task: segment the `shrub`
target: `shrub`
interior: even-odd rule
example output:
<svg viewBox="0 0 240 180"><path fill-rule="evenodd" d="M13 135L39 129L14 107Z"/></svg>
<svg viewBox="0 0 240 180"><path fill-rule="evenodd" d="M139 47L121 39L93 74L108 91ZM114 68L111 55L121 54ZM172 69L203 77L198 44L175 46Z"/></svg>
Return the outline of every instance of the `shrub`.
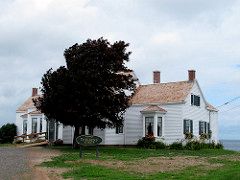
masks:
<svg viewBox="0 0 240 180"><path fill-rule="evenodd" d="M156 141L155 144L156 149L165 149L166 147L166 145L161 141Z"/></svg>
<svg viewBox="0 0 240 180"><path fill-rule="evenodd" d="M204 141L205 140L209 138L209 135L206 133L201 133L200 138L200 140Z"/></svg>
<svg viewBox="0 0 240 180"><path fill-rule="evenodd" d="M138 140L137 146L140 147L144 148L157 149L162 149L166 148L166 146L163 142L159 141L155 141L155 137L151 136L145 136L147 137L143 137L143 138Z"/></svg>
<svg viewBox="0 0 240 180"><path fill-rule="evenodd" d="M138 140L137 146L139 147L148 148L155 149L154 145L155 146L154 142L155 144L155 138L152 136L145 136L147 137L143 137L143 138Z"/></svg>
<svg viewBox="0 0 240 180"><path fill-rule="evenodd" d="M224 147L222 143L220 141L219 143L215 144L215 148L218 149L223 149Z"/></svg>
<svg viewBox="0 0 240 180"><path fill-rule="evenodd" d="M181 150L184 148L183 144L180 142L175 142L169 145L169 147L170 149Z"/></svg>
<svg viewBox="0 0 240 180"><path fill-rule="evenodd" d="M193 138L193 134L190 132L186 132L185 135L185 139L191 140Z"/></svg>
<svg viewBox="0 0 240 180"><path fill-rule="evenodd" d="M185 148L185 149L190 150L200 150L202 148L202 144L198 141L190 141L186 143Z"/></svg>
<svg viewBox="0 0 240 180"><path fill-rule="evenodd" d="M14 136L16 136L16 129L17 129L15 124L8 124L10 123L3 125L0 129L0 135L1 143L12 143L14 139Z"/></svg>
<svg viewBox="0 0 240 180"><path fill-rule="evenodd" d="M63 140L59 139L56 140L56 142L55 140L53 144L56 145L62 145L63 144Z"/></svg>

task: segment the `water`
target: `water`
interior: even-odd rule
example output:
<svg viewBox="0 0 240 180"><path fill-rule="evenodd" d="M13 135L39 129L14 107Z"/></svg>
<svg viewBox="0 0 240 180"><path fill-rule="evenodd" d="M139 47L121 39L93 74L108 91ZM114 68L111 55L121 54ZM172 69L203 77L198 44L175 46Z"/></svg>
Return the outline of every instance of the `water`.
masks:
<svg viewBox="0 0 240 180"><path fill-rule="evenodd" d="M220 140L220 142L224 145L224 149L238 151L240 151L240 140Z"/></svg>

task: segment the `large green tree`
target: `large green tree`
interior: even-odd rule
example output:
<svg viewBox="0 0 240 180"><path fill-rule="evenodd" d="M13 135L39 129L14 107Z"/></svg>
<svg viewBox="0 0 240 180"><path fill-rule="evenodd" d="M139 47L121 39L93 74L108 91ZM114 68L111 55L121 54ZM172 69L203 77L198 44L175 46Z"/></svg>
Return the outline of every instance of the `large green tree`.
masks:
<svg viewBox="0 0 240 180"><path fill-rule="evenodd" d="M66 66L62 66L54 71L51 69L44 74L41 81L42 87L42 96L38 98L35 102L36 107L44 113L49 120L53 119L66 125L70 125L75 127L74 140L79 134L79 128L87 126L91 128L100 127L98 128L113 127L122 125L124 112L129 105L129 99L132 93L129 95L126 94L127 91L134 92L135 84L132 76L127 72L132 71L126 67L126 62L128 62L130 53L125 49L130 45L123 41L119 41L112 44L102 38L95 40L88 40L84 43L80 44L76 44L65 50L64 54L66 61Z"/></svg>

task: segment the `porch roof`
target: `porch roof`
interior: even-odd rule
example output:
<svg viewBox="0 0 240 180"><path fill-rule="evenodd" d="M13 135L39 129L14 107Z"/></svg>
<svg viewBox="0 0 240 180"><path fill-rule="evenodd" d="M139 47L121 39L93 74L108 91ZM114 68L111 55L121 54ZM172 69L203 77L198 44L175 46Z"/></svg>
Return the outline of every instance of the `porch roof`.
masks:
<svg viewBox="0 0 240 180"><path fill-rule="evenodd" d="M168 112L164 109L156 105L152 105L148 106L147 108L145 108L139 112L145 113L148 112L160 112L164 113Z"/></svg>

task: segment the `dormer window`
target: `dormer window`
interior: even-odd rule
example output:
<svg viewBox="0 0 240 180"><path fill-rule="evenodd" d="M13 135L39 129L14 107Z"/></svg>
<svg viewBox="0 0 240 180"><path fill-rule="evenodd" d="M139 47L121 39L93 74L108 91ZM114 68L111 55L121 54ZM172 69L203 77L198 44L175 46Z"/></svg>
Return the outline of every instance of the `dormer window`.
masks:
<svg viewBox="0 0 240 180"><path fill-rule="evenodd" d="M200 96L192 94L191 95L191 105L196 106L200 106Z"/></svg>

